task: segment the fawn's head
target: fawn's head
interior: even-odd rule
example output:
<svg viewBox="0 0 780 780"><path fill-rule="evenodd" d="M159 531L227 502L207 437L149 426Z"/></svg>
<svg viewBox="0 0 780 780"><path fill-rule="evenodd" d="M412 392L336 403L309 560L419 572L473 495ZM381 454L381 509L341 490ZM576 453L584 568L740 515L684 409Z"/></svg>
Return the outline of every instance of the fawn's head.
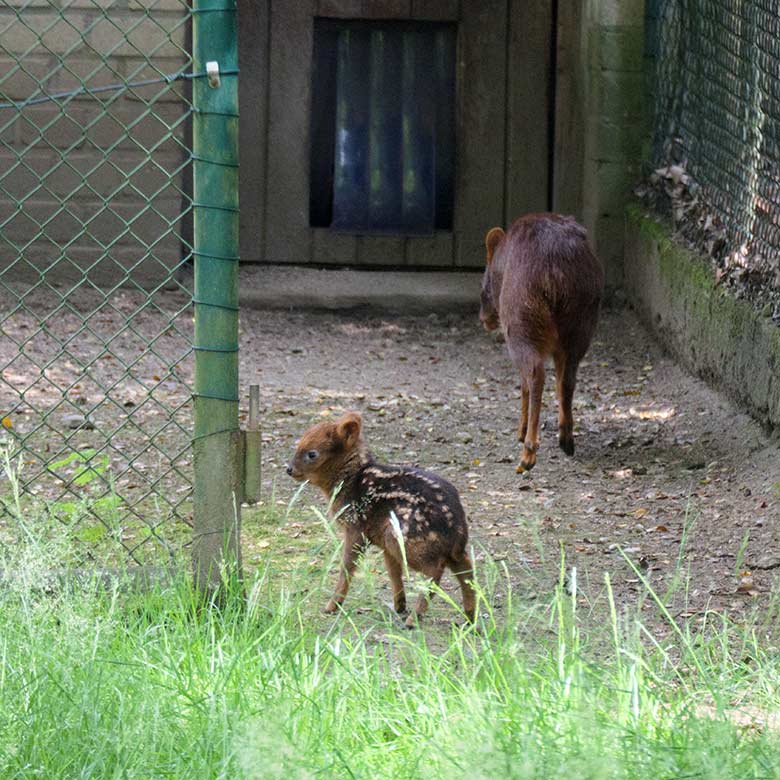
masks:
<svg viewBox="0 0 780 780"><path fill-rule="evenodd" d="M499 227L493 227L487 234L485 239L486 253L486 266L482 281L480 315L480 320L486 330L491 331L496 330L500 324L498 309L498 296L500 292L500 284L497 284L496 276L493 272L493 260L495 252L505 235L504 231Z"/></svg>
<svg viewBox="0 0 780 780"><path fill-rule="evenodd" d="M331 490L350 459L364 448L361 432L362 428L362 418L358 412L348 412L334 422L323 422L313 426L305 432L298 443L295 454L287 467L287 473L298 481L307 480L327 492Z"/></svg>

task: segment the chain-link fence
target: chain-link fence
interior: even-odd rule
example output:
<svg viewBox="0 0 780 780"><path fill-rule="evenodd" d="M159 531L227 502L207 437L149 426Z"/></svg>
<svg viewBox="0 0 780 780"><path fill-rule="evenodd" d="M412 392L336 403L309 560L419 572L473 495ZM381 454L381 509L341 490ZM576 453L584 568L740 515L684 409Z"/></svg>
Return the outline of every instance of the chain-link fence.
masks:
<svg viewBox="0 0 780 780"><path fill-rule="evenodd" d="M191 12L186 0L5 0L0 7L0 435L21 470L18 475L23 511L72 538L82 560L114 558L144 563L174 554L191 539L191 378L192 310L187 271L191 254ZM0 543L14 537L12 481L7 473L0 478Z"/></svg>
<svg viewBox="0 0 780 780"><path fill-rule="evenodd" d="M653 182L669 196L666 204L682 234L715 259L721 275L766 294L773 301L780 290L780 79L780 7L776 0L648 0L648 51L655 60L653 87L655 110L653 162L658 171Z"/></svg>

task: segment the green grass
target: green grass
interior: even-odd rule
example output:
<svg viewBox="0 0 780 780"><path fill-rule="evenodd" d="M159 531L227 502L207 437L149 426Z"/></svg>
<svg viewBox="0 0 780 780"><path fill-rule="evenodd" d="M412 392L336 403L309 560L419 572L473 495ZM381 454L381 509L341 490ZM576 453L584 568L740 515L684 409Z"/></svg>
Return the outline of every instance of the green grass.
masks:
<svg viewBox="0 0 780 780"><path fill-rule="evenodd" d="M280 545L257 548L257 568L245 588L227 588L224 609L204 609L185 578L142 594L127 591L119 580L111 589L83 583L52 592L39 587L45 573L59 562L64 550L36 542L34 521L27 522L28 543L6 551L0 568L15 575L0 585L0 778L283 778L556 778L767 778L780 776L780 659L770 637L777 607L738 626L712 612L702 623L677 625L649 587L642 605L616 604L607 579L593 601L578 591L577 575L562 564L559 585L531 599L513 593L505 568L487 562L478 569L481 620L477 629L456 626L456 605L443 594L424 630L407 633L383 605L382 581L370 560L363 565L342 616L320 616L339 546L308 509L283 516L269 505L250 519ZM315 529L289 544L278 531L280 522L307 522ZM669 629L662 641L645 620L649 602Z"/></svg>

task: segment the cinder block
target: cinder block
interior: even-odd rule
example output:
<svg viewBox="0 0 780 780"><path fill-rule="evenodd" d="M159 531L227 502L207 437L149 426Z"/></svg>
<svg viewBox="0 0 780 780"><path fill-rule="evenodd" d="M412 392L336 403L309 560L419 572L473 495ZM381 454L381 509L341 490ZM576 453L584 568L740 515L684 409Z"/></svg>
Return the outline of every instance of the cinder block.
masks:
<svg viewBox="0 0 780 780"><path fill-rule="evenodd" d="M595 248L605 268L606 287L613 290L623 285L623 263L625 232L625 217L621 214L614 216L598 218L595 227Z"/></svg>
<svg viewBox="0 0 780 780"><path fill-rule="evenodd" d="M177 74L183 69L188 58L179 53L174 56L157 56L149 58L136 55L121 58L123 71L129 81L134 81ZM179 89L183 89L183 82L179 82Z"/></svg>
<svg viewBox="0 0 780 780"><path fill-rule="evenodd" d="M0 126L0 146L12 147L21 145L21 116L17 115L8 118L7 116L4 121Z"/></svg>
<svg viewBox="0 0 780 780"><path fill-rule="evenodd" d="M35 150L25 157L24 165L21 164L19 156L15 154L10 154L4 151L0 155L0 185L4 190L3 199L10 199L14 201L21 201L30 195L39 185L38 171L50 167L54 161L53 153L49 150L40 151Z"/></svg>
<svg viewBox="0 0 780 780"><path fill-rule="evenodd" d="M65 61L65 67L58 68L50 80L50 91L61 92L79 89L83 87L92 88L107 86L124 81L123 65L121 61L113 59L105 60L91 53L85 48ZM84 101L94 102L94 97L87 95L73 97L74 104ZM111 93L103 93L102 100L111 98Z"/></svg>
<svg viewBox="0 0 780 780"><path fill-rule="evenodd" d="M360 18L362 15L362 0L320 0L317 4L317 13L321 16L339 18Z"/></svg>
<svg viewBox="0 0 780 780"><path fill-rule="evenodd" d="M81 110L70 105L64 113L55 103L46 103L30 107L24 111L21 143L26 146L38 143L59 150L78 148L84 144L84 124L87 120L87 115Z"/></svg>
<svg viewBox="0 0 780 780"><path fill-rule="evenodd" d="M128 9L131 11L144 11L151 10L155 14L163 11L186 14L188 11L186 0L128 0Z"/></svg>
<svg viewBox="0 0 780 780"><path fill-rule="evenodd" d="M587 133L592 142L591 148L592 158L599 162L606 161L626 161L632 164L640 157L644 144L650 134L644 122L639 121L627 122L612 122L609 117L599 116L592 117L587 119Z"/></svg>
<svg viewBox="0 0 780 780"><path fill-rule="evenodd" d="M40 85L46 86L54 67L52 58L45 56L30 56L20 60L10 57L0 57L0 101L22 101L36 94Z"/></svg>
<svg viewBox="0 0 780 780"><path fill-rule="evenodd" d="M14 9L44 8L51 9L51 4L50 0L3 0L3 8Z"/></svg>
<svg viewBox="0 0 780 780"><path fill-rule="evenodd" d="M600 215L607 215L622 214L629 195L639 176L639 162L631 163L623 160L622 162L603 162L598 164L596 189L598 200L598 207Z"/></svg>
<svg viewBox="0 0 780 780"><path fill-rule="evenodd" d="M68 0L67 5L68 10L74 9L90 11L99 10L120 14L124 13L126 9L124 0Z"/></svg>
<svg viewBox="0 0 780 780"><path fill-rule="evenodd" d="M363 0L362 14L364 18L409 19L411 11L411 0Z"/></svg>
<svg viewBox="0 0 780 780"><path fill-rule="evenodd" d="M416 19L451 21L457 21L460 17L460 4L455 0L412 0L411 16Z"/></svg>
<svg viewBox="0 0 780 780"><path fill-rule="evenodd" d="M596 96L590 115L601 115L615 122L620 122L643 119L646 109L648 99L645 90L644 74L640 72L609 71L605 70L595 74L591 80Z"/></svg>
<svg viewBox="0 0 780 780"><path fill-rule="evenodd" d="M42 30L39 37L41 45L55 54L70 57L75 55L85 44L85 31L89 18L85 13L78 13L68 12L52 23L52 19L57 17L55 13L41 14L36 15L36 30ZM27 14L24 21L29 22ZM45 31L41 29L45 27Z"/></svg>
<svg viewBox="0 0 780 780"><path fill-rule="evenodd" d="M640 71L644 70L644 35L642 27L634 25L617 27L594 27L589 30L589 59L590 67L595 70Z"/></svg>
<svg viewBox="0 0 780 780"><path fill-rule="evenodd" d="M53 54L58 54L65 50L71 45L78 43L80 36L79 32L68 25L63 21L56 22L51 30L43 32L51 25L57 14L34 11L24 13L24 23L14 20L6 26L6 19L0 32L0 49L5 53L13 55L20 55L39 47L42 37ZM46 54L45 49L40 48L41 54Z"/></svg>
<svg viewBox="0 0 780 780"><path fill-rule="evenodd" d="M161 18L149 17L140 18L134 14L115 15L115 17L98 19L90 28L87 38L88 45L98 53L104 55L110 52L111 57L129 56L144 57L151 59L158 57L179 57L185 55L185 27L184 14L180 17L167 15Z"/></svg>
<svg viewBox="0 0 780 780"><path fill-rule="evenodd" d="M599 24L603 26L634 25L642 25L644 20L645 6L645 0L599 0L595 5L596 18Z"/></svg>

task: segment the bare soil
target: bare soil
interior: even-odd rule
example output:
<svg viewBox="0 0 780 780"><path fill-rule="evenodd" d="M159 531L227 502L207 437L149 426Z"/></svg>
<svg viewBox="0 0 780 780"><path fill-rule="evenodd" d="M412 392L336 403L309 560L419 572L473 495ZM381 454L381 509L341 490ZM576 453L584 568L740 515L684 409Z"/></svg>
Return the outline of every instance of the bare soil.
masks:
<svg viewBox="0 0 780 780"><path fill-rule="evenodd" d="M635 603L645 588L644 577L661 596L674 589L668 601L674 616L695 619L711 608L737 613L768 602L780 571L780 445L757 424L666 356L629 311L604 311L593 346L580 370L575 403L575 456L569 459L558 449L553 370L548 371L539 463L531 473L517 475L519 383L502 342L480 329L475 315L392 318L354 314L243 311L241 321L241 383L261 385L263 416L263 471L266 493L283 506L297 488L283 471L299 436L308 425L351 408L363 411L366 441L381 460L416 463L444 474L459 488L471 522L471 539L480 561L489 556L504 563L520 595L531 597L555 586L563 550L567 568L577 566L580 594L598 599L608 572L619 601ZM301 523L292 521L275 533L298 536ZM308 487L307 502L324 506L324 500Z"/></svg>
<svg viewBox="0 0 780 780"><path fill-rule="evenodd" d="M580 371L575 403L576 455L569 459L558 448L553 373L548 373L539 464L529 474L517 475L519 384L503 344L481 329L474 314L391 317L363 314L242 310L240 365L243 399L250 384L260 384L263 434L264 505L286 506L297 487L283 472L298 437L311 423L350 408L363 411L366 438L377 456L386 461L417 463L447 476L459 489L470 518L472 542L479 562L491 558L504 565L521 598L546 597L555 588L563 550L567 569L577 566L579 591L591 604L603 596L605 574L609 574L619 601L634 604L644 591L643 577L661 594L674 590L668 601L675 616L696 619L711 607L737 614L769 604L780 572L780 445L750 418L666 356L629 311L604 311L594 343ZM4 321L0 352L3 359L2 408L13 413L11 436L26 436L28 486L50 500L75 490L66 473L78 467L77 461L51 475L45 465L75 449L93 448L108 456L117 491L135 508L135 522L119 519L116 535L135 558L167 554L168 542L188 538L190 460L188 446L192 358L186 355L192 332L191 314L183 294L159 294L151 308L140 291L117 292L92 315L96 305L75 290L62 310L33 295ZM307 511L271 527L246 510L245 553L249 566L260 565L271 554L310 555L313 541L328 542L325 531ZM90 419L95 427L73 429L68 414ZM312 488L306 488L303 505L325 505ZM303 534L309 547L295 546Z"/></svg>

